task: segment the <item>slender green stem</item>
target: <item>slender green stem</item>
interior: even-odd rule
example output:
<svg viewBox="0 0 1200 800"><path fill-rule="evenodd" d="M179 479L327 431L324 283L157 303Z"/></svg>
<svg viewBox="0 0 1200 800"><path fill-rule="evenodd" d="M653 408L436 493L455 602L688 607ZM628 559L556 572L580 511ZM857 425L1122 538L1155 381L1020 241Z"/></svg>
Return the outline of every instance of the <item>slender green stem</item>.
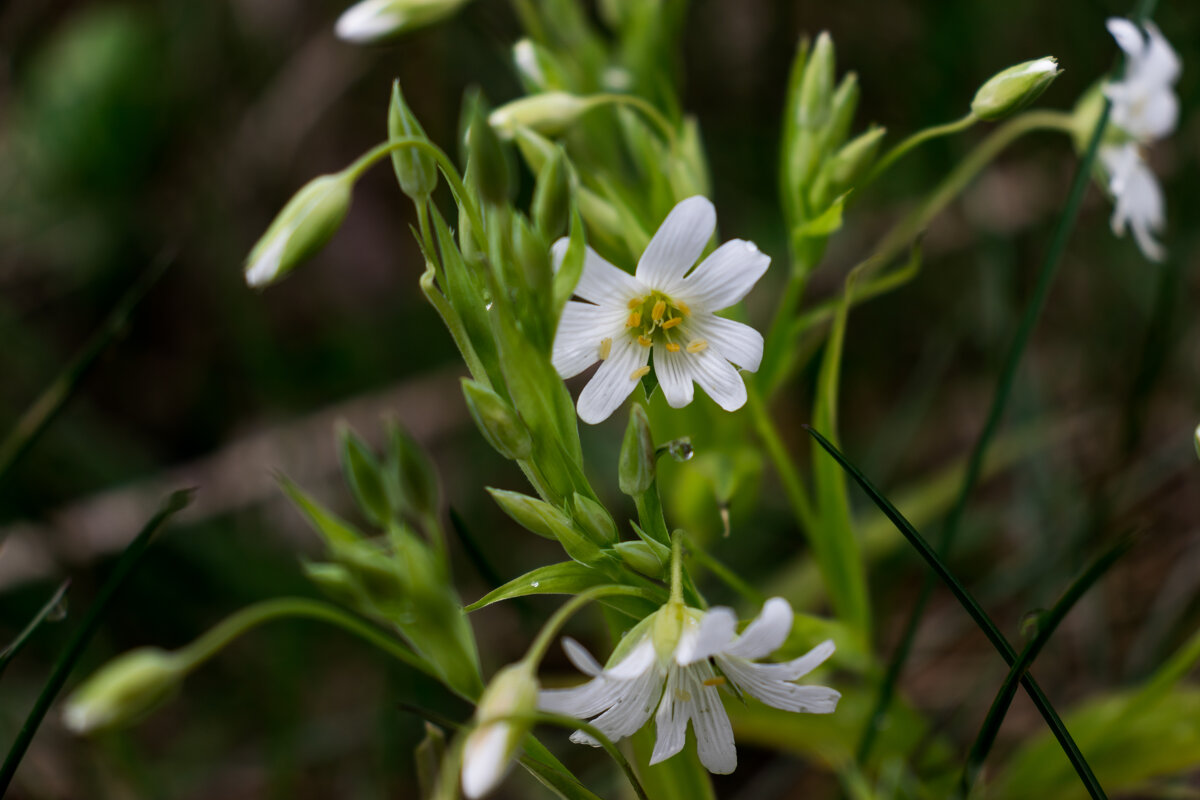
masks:
<svg viewBox="0 0 1200 800"><path fill-rule="evenodd" d="M1017 654L991 618L978 602L950 571L934 549L882 493L831 443L810 426L804 426L811 436L835 459L918 552L938 578L948 587L965 610L1010 667L1017 662ZM1021 684L1046 722L1094 800L1105 800L1106 796L1098 780L1059 716L1031 674L1026 672L1020 679Z"/></svg>
<svg viewBox="0 0 1200 800"><path fill-rule="evenodd" d="M426 661L401 642L374 625L329 603L305 598L280 598L257 603L233 613L190 644L176 651L188 671L197 668L240 636L265 623L288 618L308 618L333 624L373 645L400 661L434 678L439 678Z"/></svg>
<svg viewBox="0 0 1200 800"><path fill-rule="evenodd" d="M26 626L11 643L0 652L0 675L7 667L41 625L59 608L71 583L69 579L62 583Z"/></svg>
<svg viewBox="0 0 1200 800"><path fill-rule="evenodd" d="M673 126L663 113L653 105L644 99L635 95L610 93L603 93L589 96L588 100L599 102L630 106L646 116L660 131L673 150L676 142L676 134Z"/></svg>
<svg viewBox="0 0 1200 800"><path fill-rule="evenodd" d="M751 414L756 431L766 447L782 483L786 495L798 522L806 536L812 538L815 522L811 502L796 467L792 461L773 420L768 413L761 395L754 382L747 382L748 400L747 407Z"/></svg>
<svg viewBox="0 0 1200 800"><path fill-rule="evenodd" d="M509 720L551 725L572 730L579 730L593 738L619 766L639 800L649 800L645 790L642 786L633 767L608 736L593 724L567 715L544 712L538 712L534 714L514 715L507 717L502 717L499 721Z"/></svg>
<svg viewBox="0 0 1200 800"><path fill-rule="evenodd" d="M438 313L454 340L472 376L476 381L485 382L489 381L486 370L473 345L462 321L457 312L437 287L435 282L436 274L432 262L427 262L427 269L422 275L419 282L422 291Z"/></svg>
<svg viewBox="0 0 1200 800"><path fill-rule="evenodd" d="M158 513L151 518L124 551L85 615L80 625L58 658L51 673L16 737L0 770L0 798L6 794L18 767L39 726L95 632L118 590L122 587L139 562L157 532L177 513L189 504L191 493L186 491L172 493Z"/></svg>
<svg viewBox="0 0 1200 800"><path fill-rule="evenodd" d="M930 127L917 132L909 136L883 155L879 159L858 188L871 183L905 155L920 145L933 139L954 134L967 129L974 125L979 119L970 111L967 115L956 121Z"/></svg>
<svg viewBox="0 0 1200 800"><path fill-rule="evenodd" d="M1125 537L1094 561L1068 588L1052 608L1039 620L1037 634L1027 644L1005 678L983 723L966 761L960 783L960 793L963 798L969 797L973 785L989 753L1016 692L1020 679L1025 675L1058 626L1075 604L1132 546L1133 538Z"/></svg>
<svg viewBox="0 0 1200 800"><path fill-rule="evenodd" d="M619 595L634 596L653 599L647 590L634 587L610 585L595 587L582 591L558 609L544 625L535 640L531 645L524 659L536 667L544 657L547 650L563 626L572 616L589 603L602 597Z"/></svg>
<svg viewBox="0 0 1200 800"><path fill-rule="evenodd" d="M698 562L711 572L720 580L736 592L757 605L762 605L767 598L765 594L756 589L701 546L694 536L688 535L688 549Z"/></svg>
<svg viewBox="0 0 1200 800"><path fill-rule="evenodd" d="M669 603L683 605L683 578L682 545L683 536L681 532L676 532L672 538L671 546L670 589Z"/></svg>

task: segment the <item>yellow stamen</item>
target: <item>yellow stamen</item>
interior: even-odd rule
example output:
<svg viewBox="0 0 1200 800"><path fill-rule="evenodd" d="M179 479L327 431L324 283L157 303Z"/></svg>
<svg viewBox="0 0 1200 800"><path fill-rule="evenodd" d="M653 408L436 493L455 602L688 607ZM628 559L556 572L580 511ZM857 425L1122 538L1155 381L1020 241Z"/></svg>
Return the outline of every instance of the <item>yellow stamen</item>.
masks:
<svg viewBox="0 0 1200 800"><path fill-rule="evenodd" d="M686 348L688 353L696 354L703 351L708 347L708 343L704 340L697 340L690 343Z"/></svg>
<svg viewBox="0 0 1200 800"><path fill-rule="evenodd" d="M644 347L650 347L652 344L652 340L644 335L642 335L637 338L638 343Z"/></svg>
<svg viewBox="0 0 1200 800"><path fill-rule="evenodd" d="M635 310L642 306L644 302L644 298L636 297L629 300L627 305L630 310Z"/></svg>
<svg viewBox="0 0 1200 800"><path fill-rule="evenodd" d="M639 379L650 372L650 367L648 366L643 366L633 371L630 375L630 380L634 381Z"/></svg>
<svg viewBox="0 0 1200 800"><path fill-rule="evenodd" d="M670 329L682 323L682 318L678 317L674 317L668 319L663 322L661 327L665 330Z"/></svg>
<svg viewBox="0 0 1200 800"><path fill-rule="evenodd" d="M629 316L626 323L626 328L637 328L641 323L641 313L638 311L633 311Z"/></svg>
<svg viewBox="0 0 1200 800"><path fill-rule="evenodd" d="M607 337L601 340L599 348L599 356L601 360L607 359L611 353L612 345L612 339Z"/></svg>
<svg viewBox="0 0 1200 800"><path fill-rule="evenodd" d="M702 682L704 686L711 687L718 687L727 683L727 678L722 676L715 676L715 677L707 679Z"/></svg>
<svg viewBox="0 0 1200 800"><path fill-rule="evenodd" d="M683 316L687 316L691 313L690 309L687 304L681 301L676 301L676 305L680 312Z"/></svg>
<svg viewBox="0 0 1200 800"><path fill-rule="evenodd" d="M665 345L668 352L676 353L680 351L680 345L673 342L669 342Z"/></svg>
<svg viewBox="0 0 1200 800"><path fill-rule="evenodd" d="M663 317L666 311L667 305L665 301L660 299L654 305L651 314L652 318L655 322L662 320Z"/></svg>

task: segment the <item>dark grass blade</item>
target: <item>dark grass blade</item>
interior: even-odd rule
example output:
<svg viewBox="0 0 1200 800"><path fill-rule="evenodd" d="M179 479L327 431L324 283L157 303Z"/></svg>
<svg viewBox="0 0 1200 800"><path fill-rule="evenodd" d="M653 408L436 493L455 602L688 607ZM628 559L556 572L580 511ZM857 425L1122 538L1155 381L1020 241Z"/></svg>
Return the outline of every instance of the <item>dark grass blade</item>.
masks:
<svg viewBox="0 0 1200 800"><path fill-rule="evenodd" d="M1133 546L1133 537L1124 537L1094 561L1067 589L1056 603L1040 620L1036 634L1027 644L1011 667L985 719L978 735L969 752L961 781L961 795L967 797L989 753L1016 692L1018 684L1074 604Z"/></svg>
<svg viewBox="0 0 1200 800"><path fill-rule="evenodd" d="M98 627L113 598L136 566L155 535L170 518L189 504L192 492L188 490L171 493L160 511L151 518L123 552L76 631L59 657L41 692L12 745L0 770L0 798L6 793L17 769L32 739L45 716Z"/></svg>
<svg viewBox="0 0 1200 800"><path fill-rule="evenodd" d="M939 551L948 553L954 542L969 499L978 481L987 452L1000 426L1025 349L1047 300L1060 261L1079 214L1083 198L1092 180L1092 168L1111 113L1111 102L1105 97L1101 113L1076 168L1066 203L1055 226L1049 247L1040 266L1035 287L1006 355L985 422L971 452L958 494L942 528L939 540ZM889 662L877 699L858 749L857 758L861 766L868 757L880 724L890 704L895 685L911 650L912 642L928 604L935 581L931 574L926 579L908 620L899 644ZM1157 0L1140 0L1131 17L1140 23L1153 12Z"/></svg>
<svg viewBox="0 0 1200 800"><path fill-rule="evenodd" d="M0 479L24 455L53 420L108 346L123 332L133 311L149 290L156 284L172 261L170 257L162 256L141 275L129 288L109 313L104 322L83 347L23 413L14 427L0 443Z"/></svg>
<svg viewBox="0 0 1200 800"><path fill-rule="evenodd" d="M983 608L949 570L931 546L876 487L827 440L807 424L804 428L848 473L926 561L938 578L942 580L1010 667L1017 662L1017 654ZM1096 777L1059 716L1032 676L1026 672L1020 677L1020 681L1062 747L1093 800L1103 800L1106 796Z"/></svg>
<svg viewBox="0 0 1200 800"><path fill-rule="evenodd" d="M7 667L41 625L45 622L60 605L70 585L70 579L63 582L27 625L9 645L0 652L0 674L4 673Z"/></svg>

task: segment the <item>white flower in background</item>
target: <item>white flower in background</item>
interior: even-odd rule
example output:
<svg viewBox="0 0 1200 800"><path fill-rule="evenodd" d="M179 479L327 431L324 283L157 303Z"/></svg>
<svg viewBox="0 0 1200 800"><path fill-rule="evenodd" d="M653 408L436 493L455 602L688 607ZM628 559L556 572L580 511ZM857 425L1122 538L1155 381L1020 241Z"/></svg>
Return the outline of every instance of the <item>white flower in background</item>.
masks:
<svg viewBox="0 0 1200 800"><path fill-rule="evenodd" d="M727 608L713 608L706 612L669 603L632 629L613 654L611 667L603 668L580 644L565 638L564 648L573 665L593 679L572 689L541 691L538 702L541 709L586 719L613 741L634 734L654 715L658 738L650 762L654 765L682 751L689 720L693 726L700 760L709 771L722 775L734 771L737 759L731 724L720 699L718 688L725 685L738 694L750 695L775 708L813 713L833 713L841 694L827 687L799 685L793 682L822 664L834 652L834 643L827 640L796 660L777 663L754 663L778 649L788 637L793 621L793 610L783 598L768 599L759 616L738 637L734 612ZM576 743L597 744L587 734L577 730L570 738Z"/></svg>
<svg viewBox="0 0 1200 800"><path fill-rule="evenodd" d="M771 260L752 243L742 240L727 241L693 269L715 229L715 210L708 199L696 195L677 204L654 235L632 276L606 261L589 248L575 294L586 302L568 301L556 333L552 361L562 378L572 378L599 360L603 362L580 395L577 407L581 420L593 424L603 421L615 411L650 369L648 362L653 349L655 372L668 404L676 409L692 402L694 381L720 406L730 412L743 406L748 394L734 364L753 372L761 365L763 337L749 326L714 315L741 300L765 272ZM568 243L562 238L552 247L556 265L562 262Z"/></svg>
<svg viewBox="0 0 1200 800"><path fill-rule="evenodd" d="M1107 145L1101 148L1099 155L1102 163L1109 176L1109 188L1115 202L1111 223L1114 234L1124 236L1127 227L1131 229L1141 251L1151 261L1162 261L1166 251L1153 235L1163 229L1165 223L1164 200L1158 181L1143 159L1137 145L1133 141L1120 145Z"/></svg>
<svg viewBox="0 0 1200 800"><path fill-rule="evenodd" d="M1180 62L1178 56L1154 24L1147 22L1141 27L1126 19L1110 18L1107 22L1108 29L1127 56L1124 74L1121 80L1107 83L1103 90L1112 103L1112 122L1141 143L1149 143L1164 137L1174 130L1178 117L1178 102L1173 87L1180 74Z"/></svg>

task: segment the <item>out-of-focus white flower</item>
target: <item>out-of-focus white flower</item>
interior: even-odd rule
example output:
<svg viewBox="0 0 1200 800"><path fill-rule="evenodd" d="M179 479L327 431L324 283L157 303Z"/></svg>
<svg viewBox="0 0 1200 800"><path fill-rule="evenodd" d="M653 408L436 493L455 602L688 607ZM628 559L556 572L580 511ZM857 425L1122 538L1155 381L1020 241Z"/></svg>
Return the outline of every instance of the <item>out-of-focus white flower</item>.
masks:
<svg viewBox="0 0 1200 800"><path fill-rule="evenodd" d="M468 0L363 0L344 11L336 22L335 30L339 38L352 43L363 44L378 42L436 22L458 10Z"/></svg>
<svg viewBox="0 0 1200 800"><path fill-rule="evenodd" d="M693 381L726 411L738 410L747 400L747 391L735 365L755 372L761 363L764 342L760 333L748 326L714 314L740 301L766 271L770 261L751 241L729 240L693 269L716 227L713 203L699 195L677 203L652 239L632 275L609 263L589 248L575 294L586 302L567 302L553 343L553 363L562 378L574 377L600 359L601 365L580 395L577 406L580 419L593 425L609 417L650 370L648 363L653 349L655 372L669 406L684 407L693 400ZM554 264L560 264L568 247L566 238L553 245Z"/></svg>
<svg viewBox="0 0 1200 800"><path fill-rule="evenodd" d="M1109 176L1109 188L1115 204L1110 224L1115 235L1124 236L1127 227L1131 230L1142 253L1151 261L1161 261L1165 256L1165 250L1155 237L1165 225L1164 199L1157 178L1144 161L1136 143L1131 141L1121 145L1107 145L1101 148L1099 154L1102 163Z"/></svg>
<svg viewBox="0 0 1200 800"><path fill-rule="evenodd" d="M524 661L509 666L497 673L480 699L475 715L477 726L469 735L464 746L461 775L463 795L471 800L482 797L495 788L507 773L522 739L531 725L513 717L535 712L537 699L537 683L530 665Z"/></svg>
<svg viewBox="0 0 1200 800"><path fill-rule="evenodd" d="M1127 56L1124 74L1121 80L1107 83L1103 90L1112 102L1112 122L1138 141L1149 143L1164 137L1174 130L1178 117L1178 101L1173 88L1180 74L1180 59L1156 26L1148 21L1140 27L1128 19L1110 18L1107 22L1108 29Z"/></svg>
<svg viewBox="0 0 1200 800"><path fill-rule="evenodd" d="M580 644L565 638L563 647L572 663L592 680L573 689L541 691L539 708L588 720L612 741L632 735L654 715L658 735L650 763L656 764L683 750L689 720L695 732L700 761L711 773L726 774L736 769L736 753L731 724L720 699L719 687L727 685L736 692L754 697L775 708L813 713L833 713L841 694L827 687L799 685L793 682L822 664L834 652L834 643L827 640L796 660L778 663L755 663L782 646L792 627L793 611L784 598L770 598L759 616L738 637L734 612L727 608L713 608L706 612L669 602L630 631L611 657L612 666L604 669ZM575 743L598 744L584 732L578 730L570 737Z"/></svg>

